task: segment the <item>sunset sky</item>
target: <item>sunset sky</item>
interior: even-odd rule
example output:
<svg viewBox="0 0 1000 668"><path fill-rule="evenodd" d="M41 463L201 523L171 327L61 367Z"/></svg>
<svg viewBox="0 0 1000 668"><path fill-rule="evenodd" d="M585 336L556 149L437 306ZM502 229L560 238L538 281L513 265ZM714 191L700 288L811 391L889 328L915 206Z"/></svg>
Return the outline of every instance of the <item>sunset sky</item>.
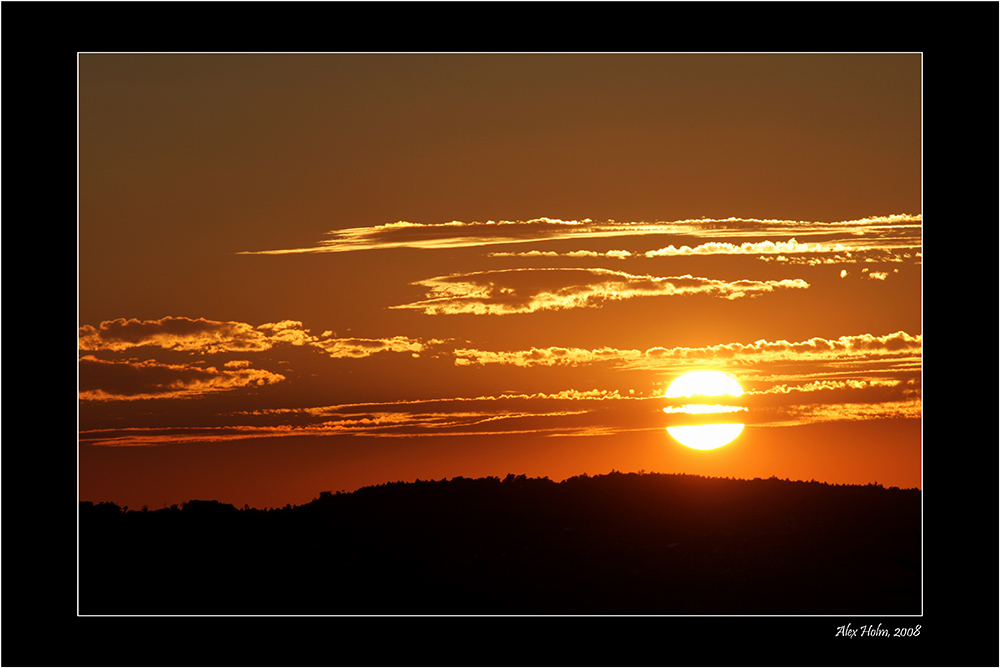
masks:
<svg viewBox="0 0 1000 668"><path fill-rule="evenodd" d="M263 508L305 503L324 492L392 481L524 474L554 479L619 470L921 487L922 231L922 58L919 53L789 54L568 53L564 54L84 54L79 55L78 165L79 499L155 508L198 498ZM682 372L724 370L745 390L733 403L745 429L733 443L708 452L686 448L665 431L684 416L667 411L666 389Z"/></svg>

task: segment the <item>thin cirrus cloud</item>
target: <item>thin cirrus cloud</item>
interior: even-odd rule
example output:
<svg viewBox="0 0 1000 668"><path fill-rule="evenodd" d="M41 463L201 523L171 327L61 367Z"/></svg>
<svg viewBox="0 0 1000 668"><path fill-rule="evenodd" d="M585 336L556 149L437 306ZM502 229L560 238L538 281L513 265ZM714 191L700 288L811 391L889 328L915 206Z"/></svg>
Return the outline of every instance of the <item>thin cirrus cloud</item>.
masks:
<svg viewBox="0 0 1000 668"><path fill-rule="evenodd" d="M601 252L586 250L581 250L564 252L550 251L531 250L518 252L508 251L492 252L487 254L487 257L524 257L528 258L543 257L595 258L611 258L623 260L634 256L634 254L626 250L610 250L605 252Z"/></svg>
<svg viewBox="0 0 1000 668"><path fill-rule="evenodd" d="M725 281L691 276L656 277L595 268L521 268L455 274L431 278L414 283L428 289L427 299L392 307L396 309L418 309L429 315L473 314L478 315L501 315L527 313L539 311L602 306L605 302L641 297L693 295L707 295L731 300L786 289L805 289L810 285L801 279Z"/></svg>
<svg viewBox="0 0 1000 668"><path fill-rule="evenodd" d="M279 254L339 252L395 248L449 248L570 238L586 234L591 228L592 221L567 221L543 217L524 221L508 221L425 223L402 221L368 227L351 228L328 231L328 238L311 247L258 251L245 251L240 254Z"/></svg>
<svg viewBox="0 0 1000 668"><path fill-rule="evenodd" d="M451 248L573 239L604 238L655 235L680 235L714 237L778 234L811 235L843 235L856 241L863 236L865 245L919 246L920 215L894 214L833 223L746 218L708 219L689 219L666 222L612 222L596 223L590 219L566 220L545 217L522 221L507 221L424 223L401 221L381 225L333 230L327 233L328 237L309 247L240 252L242 254L286 254L360 251L393 248Z"/></svg>
<svg viewBox="0 0 1000 668"><path fill-rule="evenodd" d="M81 433L81 441L94 445L115 447L169 445L187 442L201 443L262 438L350 436L363 436L389 438L415 438L435 436L479 436L521 434L542 434L563 429L557 426L541 427L536 421L569 416L575 413L524 413L508 414L486 413L429 413L423 414L382 412L358 417L347 417L304 425L287 425L259 426L239 425L209 428L170 428L152 429L144 428L91 430Z"/></svg>
<svg viewBox="0 0 1000 668"><path fill-rule="evenodd" d="M649 421L658 413L638 405L648 398L622 394L615 390L568 390L552 393L509 393L499 395L349 404L285 409L265 409L232 413L233 424L222 426L93 429L81 432L81 440L93 445L112 446L147 446L185 442L203 442L296 436L359 436L389 438L416 438L438 436L470 436L528 434L547 436L576 434L585 435L631 430L661 428L659 424ZM624 411L629 417L624 424L618 424Z"/></svg>

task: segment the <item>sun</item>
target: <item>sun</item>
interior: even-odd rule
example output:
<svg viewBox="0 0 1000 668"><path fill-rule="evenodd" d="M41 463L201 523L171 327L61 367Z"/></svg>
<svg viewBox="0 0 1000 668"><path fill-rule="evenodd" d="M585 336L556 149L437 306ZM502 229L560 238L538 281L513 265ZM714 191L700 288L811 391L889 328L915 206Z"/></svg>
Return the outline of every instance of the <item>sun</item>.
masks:
<svg viewBox="0 0 1000 668"><path fill-rule="evenodd" d="M681 375L671 383L666 392L666 397L671 398L702 396L739 396L743 395L743 389L733 377L720 371L693 371Z"/></svg>
<svg viewBox="0 0 1000 668"><path fill-rule="evenodd" d="M675 440L690 448L701 450L711 450L727 445L737 438L743 430L745 425L741 423L721 423L719 424L708 424L666 427L667 431Z"/></svg>
<svg viewBox="0 0 1000 668"><path fill-rule="evenodd" d="M670 399L701 397L740 397L743 393L743 389L734 377L719 371L694 371L682 375L673 381L667 390L665 396ZM667 427L667 432L676 440L689 448L701 450L712 450L728 444L737 438L744 429L745 424L733 422L709 423ZM741 408L716 404L692 403L676 408L664 408L665 413L684 413L688 415L707 415L746 410Z"/></svg>

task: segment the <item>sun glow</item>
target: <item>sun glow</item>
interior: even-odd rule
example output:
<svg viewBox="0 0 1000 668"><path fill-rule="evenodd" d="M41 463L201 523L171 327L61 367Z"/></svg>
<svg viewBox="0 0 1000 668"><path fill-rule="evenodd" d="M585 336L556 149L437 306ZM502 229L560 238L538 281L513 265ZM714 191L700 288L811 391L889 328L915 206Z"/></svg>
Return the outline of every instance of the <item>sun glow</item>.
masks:
<svg viewBox="0 0 1000 668"><path fill-rule="evenodd" d="M743 389L733 377L718 371L696 371L684 374L673 381L665 393L665 397L670 399L700 397L721 397L725 396L738 397L743 394ZM688 447L700 450L712 450L728 444L737 438L743 430L745 425L741 423L710 423L667 427L667 431L675 440ZM678 407L668 407L663 409L666 414L677 413L709 416L714 414L738 412L746 409L742 407L703 403L687 403Z"/></svg>

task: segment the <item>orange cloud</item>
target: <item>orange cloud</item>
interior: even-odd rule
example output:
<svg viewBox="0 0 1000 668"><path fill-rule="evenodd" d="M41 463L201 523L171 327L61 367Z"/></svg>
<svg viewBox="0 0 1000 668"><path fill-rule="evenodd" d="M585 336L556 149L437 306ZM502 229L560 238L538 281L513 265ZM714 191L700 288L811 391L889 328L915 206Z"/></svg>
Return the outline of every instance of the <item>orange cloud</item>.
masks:
<svg viewBox="0 0 1000 668"><path fill-rule="evenodd" d="M725 242L710 242L693 247L686 246L676 247L672 245L656 250L646 252L644 257L655 257L679 255L749 254L807 253L843 251L848 248L840 244L812 244L797 242L794 238L786 242L763 241L759 242L745 242L738 245Z"/></svg>
<svg viewBox="0 0 1000 668"><path fill-rule="evenodd" d="M604 257L622 259L630 258L633 254L625 250L610 250L605 252L601 252L586 250L581 250L565 252L531 250L522 252L498 252L488 253L486 257L570 257L574 258L585 257L601 258Z"/></svg>
<svg viewBox="0 0 1000 668"><path fill-rule="evenodd" d="M502 364L527 367L532 366L578 365L605 362L628 368L669 368L673 366L708 365L743 365L783 361L836 361L866 359L920 357L923 338L900 331L884 336L866 334L827 339L818 337L798 342L760 340L751 344L733 343L696 348L686 347L665 348L657 347L644 350L610 348L590 349L551 347L517 351L487 351L470 348L454 349L455 364L462 366L477 364Z"/></svg>
<svg viewBox="0 0 1000 668"><path fill-rule="evenodd" d="M246 323L214 321L202 318L166 317L158 320L120 319L102 322L98 328L84 324L79 331L79 347L81 351L92 352L109 351L118 352L138 347L158 347L166 350L212 354L227 352L262 352L272 349L276 345L308 346L318 348L332 357L363 357L385 351L418 354L431 345L441 344L440 340L423 341L403 336L396 336L377 339L363 338L335 338L325 331L322 337L311 334L301 321L285 320L275 323L266 323L255 327Z"/></svg>
<svg viewBox="0 0 1000 668"><path fill-rule="evenodd" d="M391 438L408 438L434 436L499 435L507 434L580 435L660 428L658 408L648 404L655 396L624 395L615 390L582 390L570 389L554 393L514 394L330 405L314 407L244 411L229 414L257 424L234 424L216 427L185 427L102 429L81 432L81 441L92 445L121 446L171 444L181 442L205 442L290 436L373 436Z"/></svg>
<svg viewBox="0 0 1000 668"><path fill-rule="evenodd" d="M519 366L523 367L564 365L573 366L605 361L619 362L640 359L644 356L641 350L624 350L606 347L599 349L549 347L518 351L488 351L466 348L454 350L455 364L461 366L491 364L499 364Z"/></svg>
<svg viewBox="0 0 1000 668"><path fill-rule="evenodd" d="M828 390L853 389L865 389L879 387L894 387L900 381L880 379L862 379L832 380L824 379L797 385L778 384L764 390L748 390L747 395L762 394L787 394L795 392L812 392Z"/></svg>
<svg viewBox="0 0 1000 668"><path fill-rule="evenodd" d="M922 402L918 399L912 400L853 403L824 403L784 406L766 413L766 418L759 416L755 423L759 426L792 426L823 422L883 419L920 419L922 415Z"/></svg>
<svg viewBox="0 0 1000 668"><path fill-rule="evenodd" d="M921 252L913 252L913 247L919 247L919 240L915 246L909 245L898 248L860 248L854 247L851 251L837 252L826 251L807 254L771 255L761 254L758 259L765 262L776 262L791 265L806 265L811 266L841 264L876 263L905 263L909 262L919 265L921 261ZM841 273L842 277L847 273L845 269Z"/></svg>
<svg viewBox="0 0 1000 668"><path fill-rule="evenodd" d="M913 336L899 330L892 334L881 336L868 334L840 337L836 339L826 339L818 337L798 342L760 340L751 344L733 343L697 348L681 347L669 348L653 348L646 351L645 358L649 360L665 360L711 362L715 361L745 363L753 362L821 360L884 355L920 355L922 348L922 335Z"/></svg>
<svg viewBox="0 0 1000 668"><path fill-rule="evenodd" d="M414 358L431 346L443 343L443 341L435 339L424 341L403 336L397 336L389 338L372 339L366 338L328 338L315 341L313 345L321 349L333 358L349 357L354 358L362 358L381 352L410 353Z"/></svg>
<svg viewBox="0 0 1000 668"><path fill-rule="evenodd" d="M268 333L268 341L272 345L279 342L297 346L310 345L315 345L318 339L310 334L303 326L302 321L284 320L277 323L267 323L257 326L257 330Z"/></svg>
<svg viewBox="0 0 1000 668"><path fill-rule="evenodd" d="M243 254L279 254L358 251L385 248L445 248L546 241L576 238L601 238L654 235L728 236L771 233L805 235L813 234L884 235L887 231L898 232L920 228L921 215L895 214L834 223L746 218L708 219L689 219L666 222L615 222L596 223L589 219L567 221L544 217L524 221L420 223L404 221L375 226L332 230L327 233L329 237L310 247L257 251L244 251Z"/></svg>
<svg viewBox="0 0 1000 668"><path fill-rule="evenodd" d="M317 246L294 249L259 251L246 251L241 254L277 254L351 251L406 247L415 248L451 248L493 244L568 238L588 228L591 221L566 221L544 217L525 221L508 221L425 223L402 221L369 227L340 229L327 232L330 238L320 241Z"/></svg>
<svg viewBox="0 0 1000 668"><path fill-rule="evenodd" d="M429 288L428 299L391 308L420 310L429 315L456 314L499 315L550 310L600 306L606 301L640 297L702 294L727 299L734 299L766 293L779 289L804 289L810 286L800 279L758 281L754 280L725 281L691 276L656 277L595 268L524 268L486 271L436 277L414 283Z"/></svg>
<svg viewBox="0 0 1000 668"><path fill-rule="evenodd" d="M79 396L81 401L103 401L178 398L185 398L240 388L262 386L282 381L286 377L265 370L249 368L243 365L232 365L222 369L188 364L164 364L153 361L102 361L91 355L86 355L79 360Z"/></svg>
<svg viewBox="0 0 1000 668"><path fill-rule="evenodd" d="M755 382L756 387L749 387L742 398L745 404L755 411L779 409L784 414L794 411L815 414L815 418L832 419L844 411L854 414L861 409L837 409L838 406L884 405L892 408L888 410L897 418L904 409L911 417L919 413L921 404L921 393L918 374L911 371L898 371L890 367L874 371L870 370L855 372L856 377L844 379L831 377L805 382L799 380L792 383L776 383L768 387L765 383Z"/></svg>
<svg viewBox="0 0 1000 668"><path fill-rule="evenodd" d="M272 343L264 333L245 323L212 321L203 318L193 319L185 317L167 317L157 320L119 319L103 322L96 328L87 324L79 328L79 349L85 351L123 351L134 347L151 346L177 351L224 352L264 351L270 348Z"/></svg>

